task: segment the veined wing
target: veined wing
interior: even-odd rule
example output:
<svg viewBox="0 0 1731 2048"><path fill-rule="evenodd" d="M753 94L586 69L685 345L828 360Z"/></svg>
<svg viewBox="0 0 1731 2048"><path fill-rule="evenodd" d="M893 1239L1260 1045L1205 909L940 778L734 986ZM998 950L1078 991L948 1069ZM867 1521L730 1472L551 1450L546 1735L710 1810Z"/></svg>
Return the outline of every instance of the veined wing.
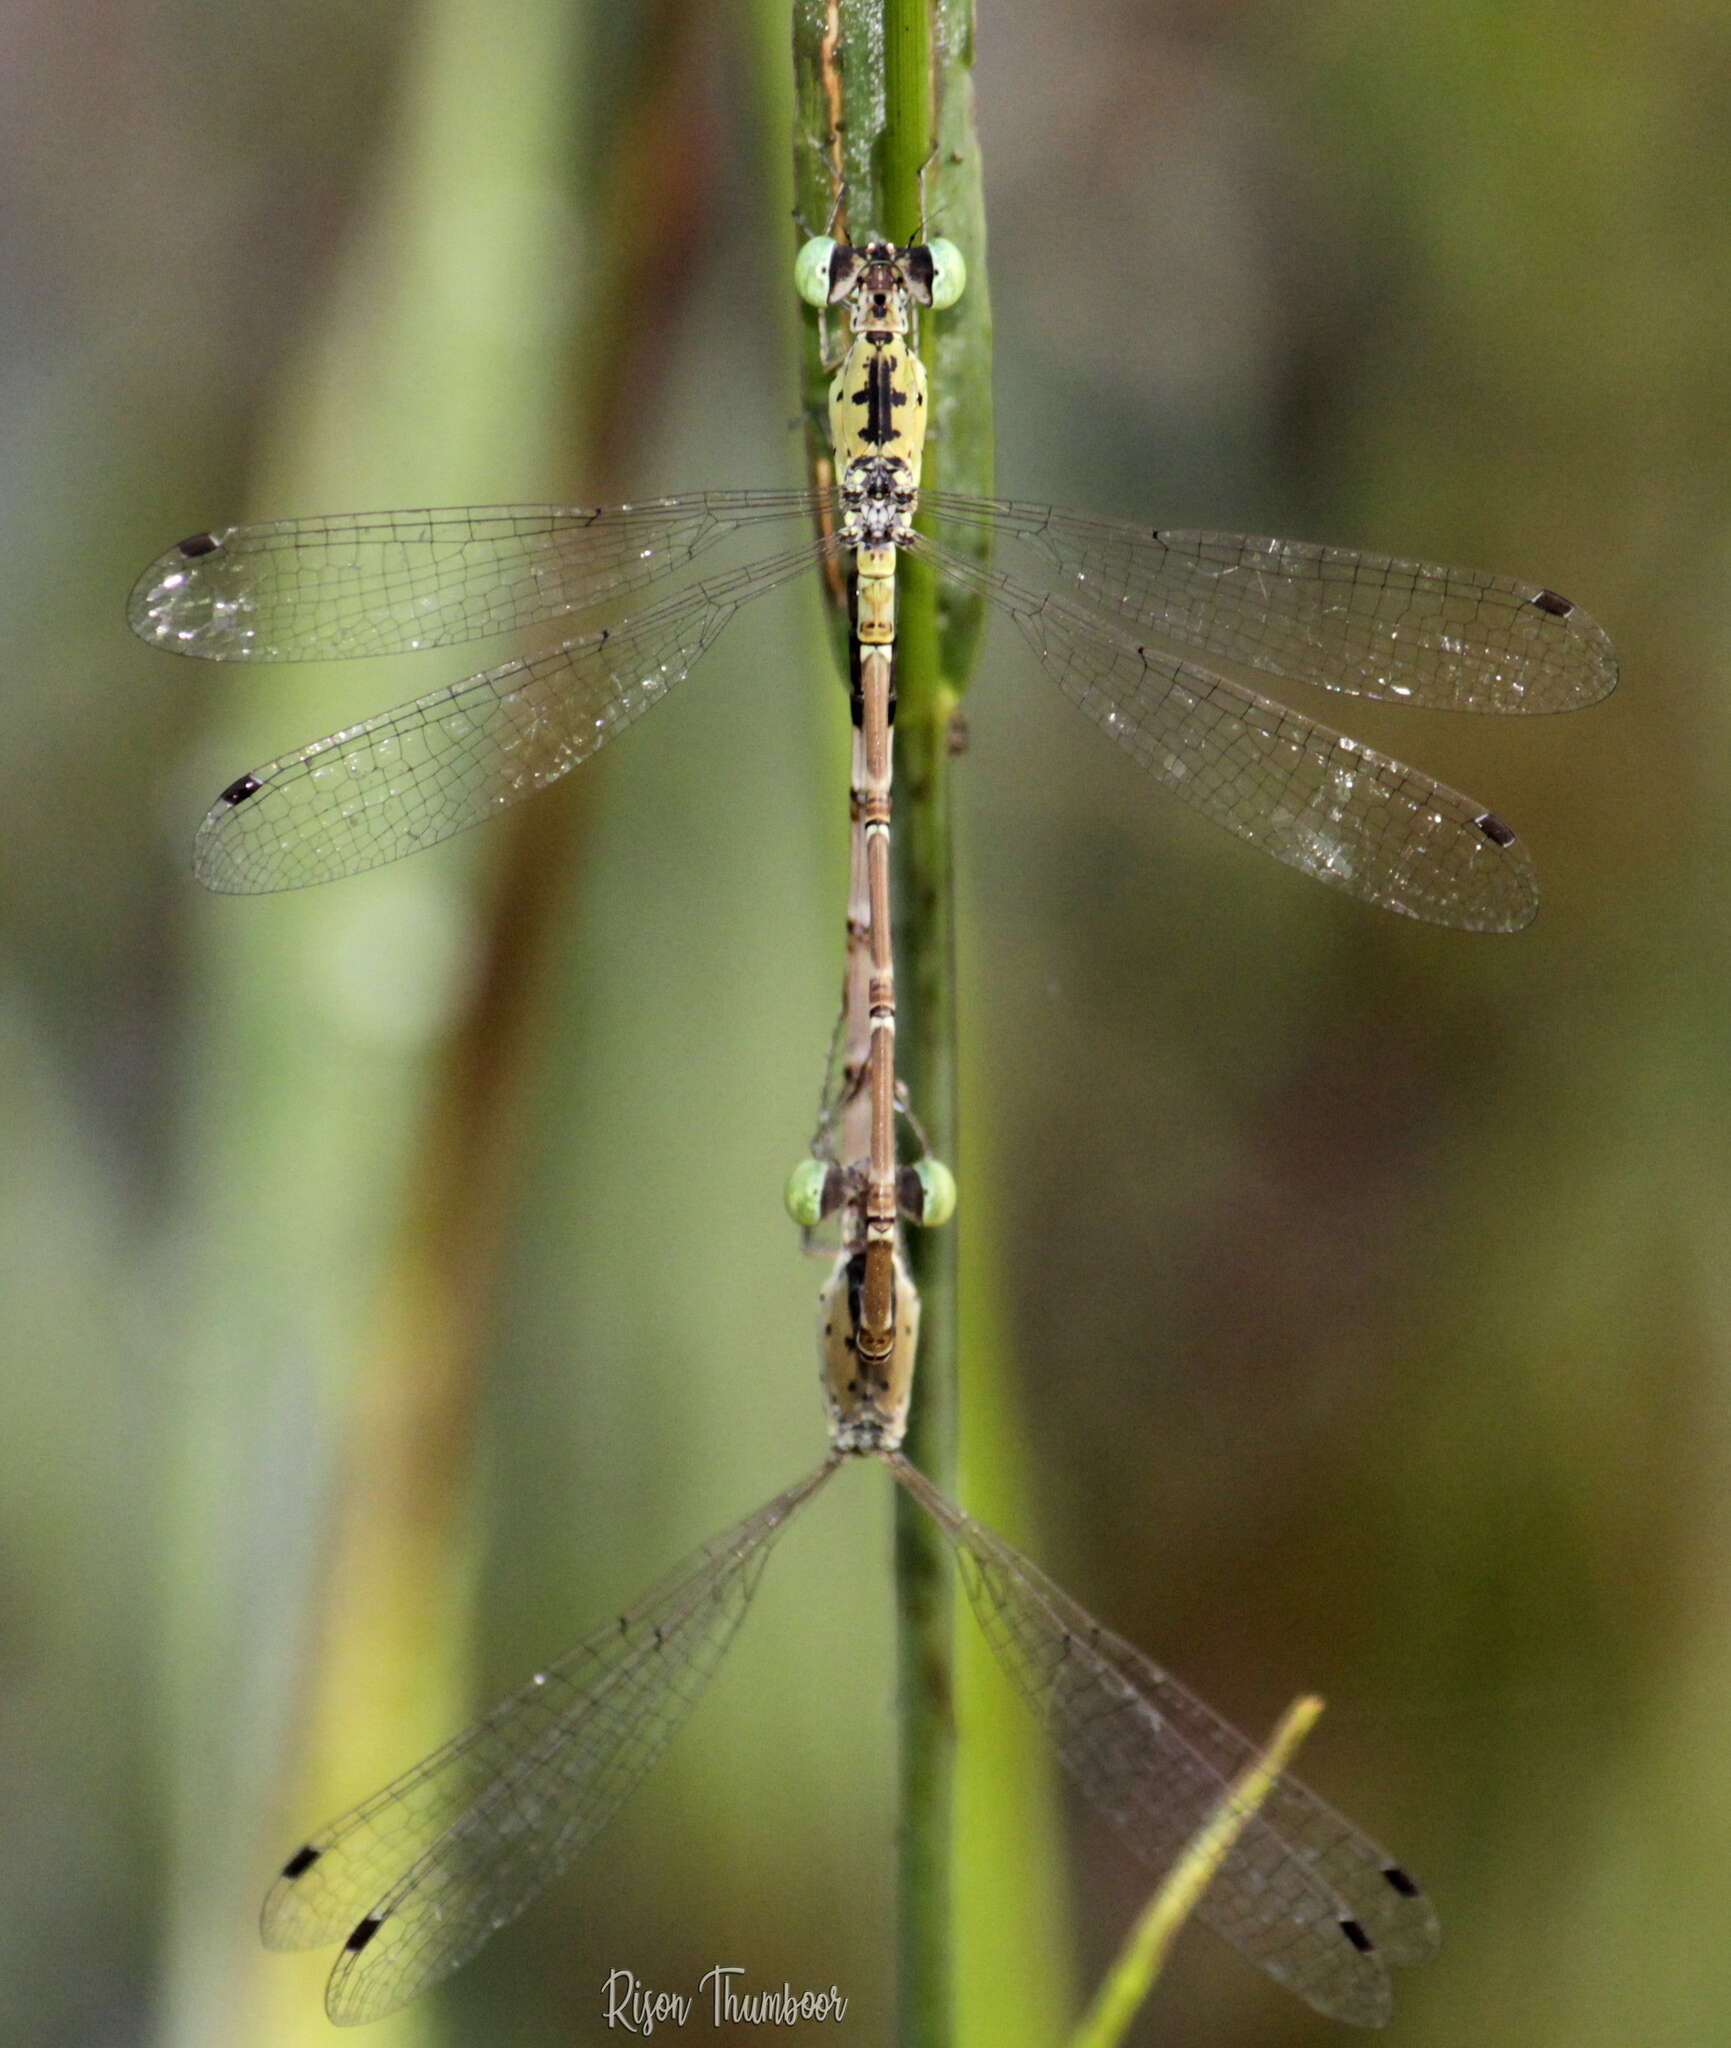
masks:
<svg viewBox="0 0 1731 2048"><path fill-rule="evenodd" d="M478 507L315 517L232 527L193 536L166 552L143 573L129 598L128 621L152 645L211 660L319 660L401 652L468 641L582 613L612 595L639 587L678 569L742 528L811 516L822 494L796 491L712 491L625 505L586 507Z"/></svg>
<svg viewBox="0 0 1731 2048"><path fill-rule="evenodd" d="M515 1919L609 1820L659 1757L715 1670L745 1612L776 1536L836 1468L834 1458L691 1556L639 1605L602 1628L429 1758L296 1850L267 1896L260 1924L266 1945L285 1950L345 1943L328 1985L327 2011L339 2024L371 2020L390 2012L468 1960L495 1931Z"/></svg>
<svg viewBox="0 0 1731 2048"><path fill-rule="evenodd" d="M557 780L644 712L690 669L743 603L787 581L823 557L834 545L826 540L692 587L622 624L504 664L310 744L239 778L216 800L194 840L194 869L201 882L222 893L254 893L305 886L368 870L462 832Z"/></svg>
<svg viewBox="0 0 1731 2048"><path fill-rule="evenodd" d="M1486 573L1274 538L1139 527L1039 505L929 493L921 501L933 533L962 547L987 532L993 543L1022 544L1066 600L1093 608L1134 639L1151 638L1178 652L1219 659L1308 684L1431 708L1507 713L1556 712L1596 703L1615 687L1618 663L1606 634L1584 611L1548 588Z"/></svg>
<svg viewBox="0 0 1731 2048"><path fill-rule="evenodd" d="M923 535L914 544L955 584L985 596L1007 613L1059 688L1158 781L1218 823L1285 863L1366 901L1430 923L1487 931L1518 931L1536 914L1538 891L1530 860L1509 826L1472 799L1167 649L1138 643L1090 608L1035 591Z"/></svg>
<svg viewBox="0 0 1731 2048"><path fill-rule="evenodd" d="M1255 1756L1254 1746L1129 1645L1107 1631L1001 1538L958 1509L897 1453L887 1459L900 1483L932 1514L953 1544L976 1619L1007 1674L1042 1723L1078 1787L1151 1867L1163 1873L1228 1796L1232 1777ZM1419 1960L1435 1945L1435 1921L1415 1884L1387 1855L1292 1781L1282 1778L1260 1815L1247 1824L1202 1897L1196 1915L1316 2010L1356 2025L1385 2024L1393 2003L1387 1963ZM1397 1938L1386 1950L1376 1935L1392 1927Z"/></svg>
<svg viewBox="0 0 1731 2048"><path fill-rule="evenodd" d="M1345 1902L1387 1962L1404 1966L1431 1961L1440 1946L1440 1930L1433 1904L1406 1870L1337 1811L1293 1777L1277 1777L1260 1810L1264 1819L1332 1892ZM1179 1736L1226 1781L1235 1780L1257 1760L1258 1747L1130 1643L1103 1629L1057 1589L1051 1589L1076 1620L1093 1629L1093 1646L1116 1667L1135 1690L1155 1704Z"/></svg>

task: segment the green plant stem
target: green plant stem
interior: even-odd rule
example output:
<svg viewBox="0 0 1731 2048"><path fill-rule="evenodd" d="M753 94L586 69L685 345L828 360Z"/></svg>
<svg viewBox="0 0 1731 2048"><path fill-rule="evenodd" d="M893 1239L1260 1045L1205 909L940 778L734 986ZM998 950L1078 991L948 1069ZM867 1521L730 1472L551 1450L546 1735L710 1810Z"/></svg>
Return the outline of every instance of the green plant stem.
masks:
<svg viewBox="0 0 1731 2048"><path fill-rule="evenodd" d="M933 52L931 0L885 0L884 17L885 122L883 136L881 232L898 244L911 242L924 231L921 178L935 147Z"/></svg>
<svg viewBox="0 0 1731 2048"><path fill-rule="evenodd" d="M903 2042L948 2043L954 2015L952 1859L955 1763L954 1597L950 1565L937 1524L898 1491L895 1515L900 1748L899 2037ZM929 691L915 713L898 716L897 952L899 985L908 992L907 1026L897 1034L902 1069L935 1151L953 1165L958 1138L957 1025L951 835L950 691ZM907 1455L947 1492L954 1492L957 1435L958 1237L954 1227L913 1233L908 1253L922 1300L920 1383L906 1442Z"/></svg>
<svg viewBox="0 0 1731 2048"><path fill-rule="evenodd" d="M948 1558L937 1526L900 1493L894 1506L899 1719L898 2039L930 2048L951 2042L955 2027L953 1855L955 1763L954 1593ZM954 694L940 670L934 593L928 577L904 577L898 673L895 954L907 1008L897 1044L901 1073L938 1155L955 1167L958 1130L953 872L948 733ZM885 90L882 232L901 244L923 232L922 173L935 148L931 16L928 0L889 0L884 16ZM908 1252L922 1301L920 1380L907 1438L908 1455L948 1493L956 1486L957 1235L949 1229L915 1232ZM935 320L921 322L924 351L933 353Z"/></svg>
<svg viewBox="0 0 1731 2048"><path fill-rule="evenodd" d="M907 243L940 230L965 243L971 283L958 308L921 319L919 340L934 395L925 480L981 492L990 489L989 335L978 174L965 65L972 53L969 0L795 0L796 188L800 217L814 233L833 220L837 236ZM905 556L898 590L894 939L901 1010L897 1040L900 1072L935 1153L954 1168L958 1138L955 913L952 880L951 727L973 642L968 608L942 602L931 575ZM954 1877L955 1700L954 1593L940 1532L898 1493L895 1535L900 1761L898 2042L905 2048L950 2048L956 2029ZM908 1253L923 1306L918 1376L907 1453L946 1492L955 1490L958 1338L956 1230L913 1231ZM814 476L830 480L825 411L824 322L814 313L808 327L805 399ZM831 611L838 651L845 648L845 612Z"/></svg>

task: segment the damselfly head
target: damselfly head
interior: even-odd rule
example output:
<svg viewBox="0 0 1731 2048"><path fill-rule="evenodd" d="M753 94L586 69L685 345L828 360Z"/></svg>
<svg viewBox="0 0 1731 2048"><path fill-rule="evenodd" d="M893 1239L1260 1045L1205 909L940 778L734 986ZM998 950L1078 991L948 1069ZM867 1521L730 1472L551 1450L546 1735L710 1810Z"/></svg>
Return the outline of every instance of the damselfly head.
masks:
<svg viewBox="0 0 1731 2048"><path fill-rule="evenodd" d="M966 284L966 265L958 247L945 239L900 248L888 243L842 244L827 236L807 240L795 263L796 286L803 301L817 307L850 302L854 331L905 331L910 302L943 310L957 302Z"/></svg>

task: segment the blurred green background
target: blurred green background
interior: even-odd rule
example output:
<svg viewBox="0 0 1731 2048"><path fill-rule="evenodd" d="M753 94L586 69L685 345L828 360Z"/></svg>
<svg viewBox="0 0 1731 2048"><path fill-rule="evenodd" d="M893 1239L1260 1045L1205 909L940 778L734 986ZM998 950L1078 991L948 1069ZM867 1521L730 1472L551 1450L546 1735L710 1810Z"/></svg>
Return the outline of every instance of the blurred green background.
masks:
<svg viewBox="0 0 1731 2048"><path fill-rule="evenodd" d="M839 970L845 715L809 590L755 608L653 720L507 826L305 898L207 900L187 877L187 839L209 796L245 766L463 672L461 658L243 673L176 663L129 640L122 600L151 555L201 525L349 507L610 497L797 478L785 0L305 0L14 5L0 11L0 501L8 606L0 907L0 1342L0 2036L8 2042L230 2048L321 2041L324 1967L256 1950L254 1903L285 1851L817 1456L811 1297L778 1194L810 1126ZM1710 2042L1731 2037L1731 1186L1725 1141L1731 862L1731 16L1721 4L980 0L978 85L991 218L1003 490L1156 521L1293 534L1514 572L1570 593L1612 631L1626 679L1610 705L1567 722L1454 721L1337 701L1324 714L1497 807L1536 852L1546 908L1518 941L1445 935L1341 901L1164 803L999 641L976 681L963 789L968 1492L1084 1601L1252 1729L1305 1686L1333 1701L1304 1770L1422 1872L1446 1918L1444 1959L1402 1989L1397 2038L1414 2048ZM885 1483L851 1472L786 1540L726 1670L664 1766L555 1896L379 2044L599 2041L607 1970L682 1989L716 1960L850 1996L844 2040L890 2039L893 1825ZM1002 1694L970 1693L965 1955L970 2043L1050 2043L1146 1891L1147 1875L1092 1821L1049 1836L1034 1747L995 1749ZM1340 2038L1201 1932L1190 1935L1135 2038L1222 2048Z"/></svg>

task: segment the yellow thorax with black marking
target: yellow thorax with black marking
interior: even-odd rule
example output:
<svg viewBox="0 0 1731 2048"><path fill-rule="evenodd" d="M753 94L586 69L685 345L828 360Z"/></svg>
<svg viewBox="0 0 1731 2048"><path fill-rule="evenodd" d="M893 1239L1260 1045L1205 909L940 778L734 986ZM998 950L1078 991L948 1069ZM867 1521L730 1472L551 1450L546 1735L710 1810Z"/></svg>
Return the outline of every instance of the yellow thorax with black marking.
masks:
<svg viewBox="0 0 1731 2048"><path fill-rule="evenodd" d="M830 427L838 468L844 472L857 461L874 459L902 464L906 487L918 490L926 426L927 390L925 368L910 343L906 287L868 291L855 303L855 329L850 345L830 389ZM868 265L867 276L897 275L894 264Z"/></svg>
<svg viewBox="0 0 1731 2048"><path fill-rule="evenodd" d="M806 243L795 270L801 296L816 306L848 304L852 338L830 388L829 416L843 512L842 538L856 550L856 637L862 646L887 646L894 639L893 586L896 547L910 537L919 486L927 416L927 388L924 368L912 343L913 307L947 307L959 297L965 282L965 265L953 245L943 241L900 248L884 242L852 247L822 236Z"/></svg>

